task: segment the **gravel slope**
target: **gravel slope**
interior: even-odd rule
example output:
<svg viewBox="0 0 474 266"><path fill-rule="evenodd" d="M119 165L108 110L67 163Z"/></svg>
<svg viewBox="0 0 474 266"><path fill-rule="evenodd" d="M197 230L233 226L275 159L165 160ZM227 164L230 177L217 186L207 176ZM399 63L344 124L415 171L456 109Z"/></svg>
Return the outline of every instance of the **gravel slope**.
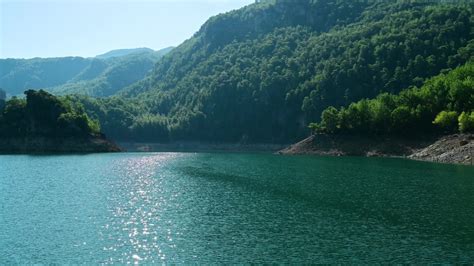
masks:
<svg viewBox="0 0 474 266"><path fill-rule="evenodd" d="M434 143L422 149L416 151L408 157L411 159L444 163L450 163L470 165L474 165L474 135L470 134L458 134L454 135L444 136Z"/></svg>

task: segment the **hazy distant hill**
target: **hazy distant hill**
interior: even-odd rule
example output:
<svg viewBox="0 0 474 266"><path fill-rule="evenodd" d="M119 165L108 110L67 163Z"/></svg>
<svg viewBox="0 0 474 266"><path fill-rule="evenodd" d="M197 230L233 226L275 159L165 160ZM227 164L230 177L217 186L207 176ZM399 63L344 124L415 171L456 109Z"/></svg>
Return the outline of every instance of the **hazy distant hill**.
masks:
<svg viewBox="0 0 474 266"><path fill-rule="evenodd" d="M8 94L13 95L21 94L29 88L45 88L55 86L66 83L80 73L91 64L92 59L88 59L79 57L65 57L63 58L53 58L15 59L0 59L0 85Z"/></svg>
<svg viewBox="0 0 474 266"><path fill-rule="evenodd" d="M134 48L130 49L119 49L110 51L100 55L98 55L94 58L103 59L107 59L115 57L119 57L128 55L136 53L151 52L153 52L153 50L149 48Z"/></svg>
<svg viewBox="0 0 474 266"><path fill-rule="evenodd" d="M115 57L119 57L126 56L131 54L135 54L149 52L155 52L155 51L149 48L136 48L132 49L121 49L113 50L103 54L95 56L97 57L95 58L102 59L107 59ZM164 55L169 52L174 48L172 47L167 47L156 52L159 54Z"/></svg>
<svg viewBox="0 0 474 266"><path fill-rule="evenodd" d="M99 97L109 96L113 95L124 88L144 78L157 62L168 50L162 51L147 51L132 53L118 57L111 57L107 59L92 59L91 64L75 77L68 82L59 86L49 88L48 90L57 94L85 94L90 96Z"/></svg>
<svg viewBox="0 0 474 266"><path fill-rule="evenodd" d="M140 49L115 50L95 58L68 57L60 58L9 59L0 59L0 85L9 95L18 95L29 89L42 89L57 93L76 93L87 94L93 96L109 96L129 85L145 77L159 59L171 50L171 48L156 51L146 48L138 48Z"/></svg>

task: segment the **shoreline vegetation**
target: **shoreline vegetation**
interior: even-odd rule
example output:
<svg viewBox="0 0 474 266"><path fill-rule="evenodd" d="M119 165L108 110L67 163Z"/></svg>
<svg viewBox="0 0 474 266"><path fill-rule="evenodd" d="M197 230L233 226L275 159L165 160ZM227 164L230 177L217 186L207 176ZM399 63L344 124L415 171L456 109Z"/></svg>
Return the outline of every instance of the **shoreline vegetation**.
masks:
<svg viewBox="0 0 474 266"><path fill-rule="evenodd" d="M15 97L7 101L2 101L0 112L0 154L53 153L85 153L108 152L117 152L122 150L117 145L106 139L105 135L101 133L99 122L89 118L82 107L74 106L69 102L67 98L56 97L42 90L37 91L29 90L25 92L26 99L21 99Z"/></svg>
<svg viewBox="0 0 474 266"><path fill-rule="evenodd" d="M412 87L404 90L397 94L383 93L373 99L364 99L344 107L330 107L323 111L319 122L309 124L314 135L280 152L284 154L316 154L339 155L382 156L403 156L411 159L444 163L473 164L474 142L474 85L473 81L474 73L474 60L464 65L429 79L421 87Z"/></svg>
<svg viewBox="0 0 474 266"><path fill-rule="evenodd" d="M42 90L38 91L30 90L25 92L26 99L13 98L7 101L2 101L2 111L0 115L0 154L34 154L95 153L129 151L149 152L273 152L284 155L295 155L300 154L334 156L400 157L411 159L443 163L473 165L474 133L463 133L448 135L438 138L434 134L415 135L416 137L381 135L341 133L330 132L322 133L317 131L310 137L293 145L253 143L244 142L236 143L193 141L179 141L163 143L120 142L120 147L107 139L101 132L99 122L89 118L85 112L83 106L71 103L69 97L56 97ZM334 124L333 129L340 128L340 115L334 115L336 122L329 124L327 115L323 113L322 120L317 129L327 131L330 124ZM462 122L459 118L459 127Z"/></svg>

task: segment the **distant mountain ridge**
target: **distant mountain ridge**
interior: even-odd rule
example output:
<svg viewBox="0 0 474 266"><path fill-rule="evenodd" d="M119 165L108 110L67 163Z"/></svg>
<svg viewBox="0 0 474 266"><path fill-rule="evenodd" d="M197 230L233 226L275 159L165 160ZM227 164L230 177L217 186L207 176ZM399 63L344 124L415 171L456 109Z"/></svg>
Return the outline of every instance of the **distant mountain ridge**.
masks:
<svg viewBox="0 0 474 266"><path fill-rule="evenodd" d="M174 47L169 47L161 49L156 51L152 49L144 47L142 48L120 49L112 50L103 54L95 56L95 58L102 59L107 59L116 57L120 57L127 56L132 54L147 53L151 53L156 52L158 56L159 55L164 55L170 52Z"/></svg>
<svg viewBox="0 0 474 266"><path fill-rule="evenodd" d="M144 78L158 60L172 50L171 47L156 51L148 48L113 50L102 55L92 58L72 57L50 58L18 59L0 59L0 87L4 89L9 95L20 95L25 91L29 89L43 89L50 92L62 94L84 94L92 96L110 96L121 90L127 86Z"/></svg>
<svg viewBox="0 0 474 266"><path fill-rule="evenodd" d="M147 48L142 48L122 49L120 49L112 50L103 54L102 54L95 56L95 58L102 59L107 59L115 57L119 57L137 53L150 52L154 52L154 50Z"/></svg>

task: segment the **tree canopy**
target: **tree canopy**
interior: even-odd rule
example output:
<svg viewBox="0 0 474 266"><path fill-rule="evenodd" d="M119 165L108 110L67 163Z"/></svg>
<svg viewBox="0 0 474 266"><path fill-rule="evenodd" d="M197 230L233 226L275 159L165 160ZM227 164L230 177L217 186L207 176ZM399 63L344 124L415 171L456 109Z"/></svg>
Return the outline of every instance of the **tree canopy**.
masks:
<svg viewBox="0 0 474 266"><path fill-rule="evenodd" d="M89 118L82 108L74 108L68 100L56 97L42 90L38 91L29 90L25 92L26 99L20 99L15 97L7 101L5 107L0 114L0 136L5 137L13 137L17 138L26 137L88 137L100 133L100 127L98 122Z"/></svg>
<svg viewBox="0 0 474 266"><path fill-rule="evenodd" d="M330 107L323 111L320 123L314 123L309 126L315 131L332 134L396 135L410 136L462 132L474 132L474 62L472 61L445 74L441 74L425 82L423 86L406 89L397 94L384 93L371 100L366 99L353 103L348 106L338 109Z"/></svg>

